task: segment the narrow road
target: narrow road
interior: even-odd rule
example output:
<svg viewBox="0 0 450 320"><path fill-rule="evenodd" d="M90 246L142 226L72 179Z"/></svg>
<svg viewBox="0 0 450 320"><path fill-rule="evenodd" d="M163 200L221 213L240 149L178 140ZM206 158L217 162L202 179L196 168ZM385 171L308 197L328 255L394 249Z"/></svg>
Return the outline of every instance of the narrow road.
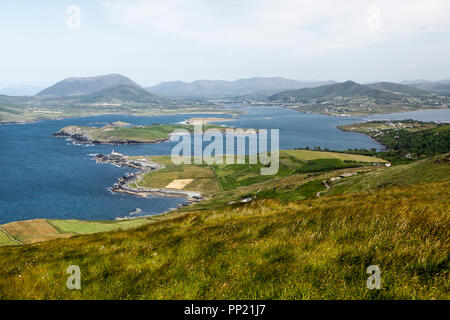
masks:
<svg viewBox="0 0 450 320"><path fill-rule="evenodd" d="M7 235L8 238L13 241L19 244L20 245L24 245L23 243L19 241L14 238L5 230L1 227L0 228L0 232L2 232Z"/></svg>
<svg viewBox="0 0 450 320"><path fill-rule="evenodd" d="M210 168L213 172L216 178L216 180L217 180L221 190L224 191L223 187L217 174L214 168L215 167L211 165Z"/></svg>
<svg viewBox="0 0 450 320"><path fill-rule="evenodd" d="M322 182L325 186L327 191L330 187L329 185L328 185L326 180L322 181ZM321 193L326 190L322 190L322 191L317 192L316 196L319 197L320 197Z"/></svg>

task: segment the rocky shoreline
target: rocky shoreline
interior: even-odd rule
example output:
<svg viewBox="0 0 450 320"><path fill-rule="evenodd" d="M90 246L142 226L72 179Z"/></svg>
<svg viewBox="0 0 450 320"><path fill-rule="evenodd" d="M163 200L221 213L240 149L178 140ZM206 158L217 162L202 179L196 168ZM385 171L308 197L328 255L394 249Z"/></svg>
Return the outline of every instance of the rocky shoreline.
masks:
<svg viewBox="0 0 450 320"><path fill-rule="evenodd" d="M139 181L145 173L164 168L164 165L159 164L148 160L144 158L138 159L131 158L127 156L113 151L112 153L107 155L99 154L92 155L94 160L98 163L107 163L122 167L128 167L141 170L135 173L129 173L121 178L111 187L107 189L112 192L129 194L142 197L154 196L169 197L177 197L186 198L186 204L179 205L178 208L200 202L205 199L200 193L195 191L176 190L161 188L147 188L138 186ZM175 210L177 208L173 208L165 212L166 213ZM119 218L122 219L134 219L132 218Z"/></svg>
<svg viewBox="0 0 450 320"><path fill-rule="evenodd" d="M0 125L11 125L20 124L33 123L34 121L29 122L21 121L0 121Z"/></svg>

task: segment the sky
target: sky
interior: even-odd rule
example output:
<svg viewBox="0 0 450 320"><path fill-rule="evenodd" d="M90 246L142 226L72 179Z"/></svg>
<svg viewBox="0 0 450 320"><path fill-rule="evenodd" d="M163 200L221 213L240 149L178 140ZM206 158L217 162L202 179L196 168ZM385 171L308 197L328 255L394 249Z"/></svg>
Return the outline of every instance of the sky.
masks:
<svg viewBox="0 0 450 320"><path fill-rule="evenodd" d="M418 79L437 80L450 78L450 1L442 0L201 0L1 0L0 5L0 86L21 85L47 86L69 77L120 73L147 87L164 81L211 79L235 80L240 78L276 76L299 80L328 80L345 81L350 79L358 82L414 80Z"/></svg>

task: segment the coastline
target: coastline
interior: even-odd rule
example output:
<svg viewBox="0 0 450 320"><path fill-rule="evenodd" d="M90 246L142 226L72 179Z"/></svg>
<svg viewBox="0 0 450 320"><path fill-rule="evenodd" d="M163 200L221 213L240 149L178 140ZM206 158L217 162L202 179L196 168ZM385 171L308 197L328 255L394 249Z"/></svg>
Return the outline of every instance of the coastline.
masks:
<svg viewBox="0 0 450 320"><path fill-rule="evenodd" d="M51 120L75 119L98 116L113 115L121 115L137 117L156 116L174 115L205 114L220 114L237 116L241 113L234 111L235 112L217 111L181 112L158 112L150 114L140 114L124 112L103 112L84 115L79 115L75 116L73 115L54 117L56 118L48 118L29 120L0 121L0 125L19 125L28 124ZM322 112L314 112L307 110L302 110L289 105L282 105L273 104L269 105L254 105L257 106L271 106L289 109L308 114L318 114L336 117L340 117L344 118L349 117L356 117L379 116L385 115L387 114L404 113L419 111L442 110L449 110L450 108L422 108L411 110L402 110L393 112L381 113L373 113L367 114L363 113L353 114L338 114ZM248 105L244 107L252 107L252 105Z"/></svg>
<svg viewBox="0 0 450 320"><path fill-rule="evenodd" d="M300 112L308 114L318 114L330 116L335 117L347 118L352 117L363 117L380 116L392 114L398 114L396 113L402 114L412 112L421 111L444 110L450 110L450 106L449 108L420 108L412 110L401 110L393 112L375 113L371 113L369 114L365 113L345 114L341 114L322 112L313 112L309 110L303 110L299 109L294 106L284 105L273 105L283 108L291 109Z"/></svg>
<svg viewBox="0 0 450 320"><path fill-rule="evenodd" d="M346 132L356 133L367 136L368 137L373 141L383 146L383 149L380 151L389 151L390 149L385 145L381 142L377 140L372 136L369 134L362 132L347 130L341 126L337 126L336 128L341 131ZM367 121L359 122L362 123L369 122L371 120Z"/></svg>
<svg viewBox="0 0 450 320"><path fill-rule="evenodd" d="M201 193L196 191L180 190L161 188L153 188L139 187L138 184L142 177L147 173L165 168L165 166L148 160L144 158L140 159L130 159L128 156L113 152L109 155L104 155L100 154L92 155L94 160L99 164L106 163L112 164L121 167L128 167L140 170L138 173L130 173L123 177L119 178L118 182L108 189L111 193L122 193L146 198L150 196L169 197L186 198L186 203L175 208L169 209L157 215L146 215L135 217L129 217L117 218L114 220L126 220L144 218L159 216L172 212L182 207L188 206L197 203L206 199Z"/></svg>
<svg viewBox="0 0 450 320"><path fill-rule="evenodd" d="M173 197L173 193L167 191L169 190L159 189L149 189L148 191L150 195ZM153 215L149 215L136 217L130 217L130 219L135 219L162 216L172 212L174 210L167 210L167 211ZM142 190L138 190L137 195L132 189L122 193L127 193L131 195L135 195L144 197L146 196L142 194L146 192ZM378 143L382 144L369 135L364 133L358 132L352 132L355 133L359 133L367 136ZM414 111L418 111L423 110L423 111L436 110L449 110L447 109L420 109ZM117 113L101 113L97 115L120 115ZM120 113L121 114L128 115L136 117L141 117L138 115L124 113ZM296 109L293 110L305 113L309 113ZM47 120L52 120L50 119L42 119L44 120L32 121L35 122ZM218 112L215 114L228 114L223 112ZM190 113L174 113L177 114L192 114ZM406 113L412 111L406 111L404 112L398 112L401 113ZM92 115L81 116L84 117L89 117ZM186 195L179 195L179 197L183 197ZM113 220L104 220L107 221L115 221ZM209 112L205 112L205 114L209 114ZM81 117L73 117L76 119ZM371 120L363 120L366 122ZM25 124L23 123L15 123L18 124ZM27 221L26 219L21 221ZM341 129L339 129L339 130L346 131ZM14 123L10 123L11 125ZM387 146L382 145L385 147Z"/></svg>

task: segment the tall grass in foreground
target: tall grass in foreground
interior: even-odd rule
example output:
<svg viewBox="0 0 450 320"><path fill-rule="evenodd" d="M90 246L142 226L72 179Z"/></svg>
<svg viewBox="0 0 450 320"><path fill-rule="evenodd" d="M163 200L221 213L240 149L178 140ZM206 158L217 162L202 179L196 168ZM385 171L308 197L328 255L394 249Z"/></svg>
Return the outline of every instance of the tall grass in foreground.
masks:
<svg viewBox="0 0 450 320"><path fill-rule="evenodd" d="M24 247L0 248L0 298L65 299L79 298L138 299L371 299L449 299L449 252L450 246L449 181L388 188L370 192L329 197L283 204L273 200L260 200L244 206L192 213L178 219L147 225L135 230L112 232L61 240ZM66 287L66 267L77 264L81 269L82 289L70 291ZM366 267L376 264L381 268L382 290L369 290L366 286Z"/></svg>

